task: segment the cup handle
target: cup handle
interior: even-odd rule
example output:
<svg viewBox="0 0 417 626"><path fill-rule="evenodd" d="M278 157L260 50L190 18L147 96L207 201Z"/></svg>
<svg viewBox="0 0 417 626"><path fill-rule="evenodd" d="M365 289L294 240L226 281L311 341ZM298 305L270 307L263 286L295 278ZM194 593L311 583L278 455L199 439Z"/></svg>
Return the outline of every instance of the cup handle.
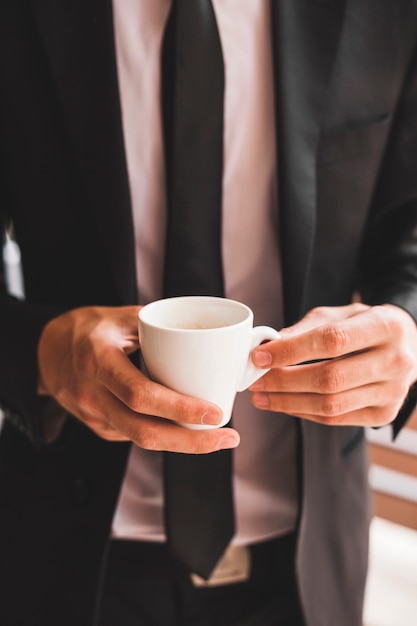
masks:
<svg viewBox="0 0 417 626"><path fill-rule="evenodd" d="M249 354L249 357L240 379L238 386L237 391L243 391L246 389L258 379L264 375L271 368L257 368L253 363ZM277 339L281 336L278 331L268 326L257 326L252 329L252 334L250 352L264 341Z"/></svg>

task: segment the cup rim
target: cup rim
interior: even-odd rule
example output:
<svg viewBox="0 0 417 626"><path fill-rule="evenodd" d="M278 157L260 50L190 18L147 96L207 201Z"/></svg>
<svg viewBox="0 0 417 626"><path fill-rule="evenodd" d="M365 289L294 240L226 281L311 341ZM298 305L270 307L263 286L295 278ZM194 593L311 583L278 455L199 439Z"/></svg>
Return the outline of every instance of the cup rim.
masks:
<svg viewBox="0 0 417 626"><path fill-rule="evenodd" d="M240 301L219 296L189 295L178 296L163 298L150 302L142 307L138 312L138 319L141 323L150 327L172 332L185 333L195 332L196 329L190 328L177 328L173 326L162 325L154 322L148 318L149 311L165 303L176 301L186 301L184 300L194 301L199 300L203 302L222 302L227 306L232 306L246 312L245 318L233 324L222 326L217 326L210 328L200 328L197 332L209 332L214 330L218 332L230 330L231 326L236 327L246 323L251 317L253 320L253 313L250 307Z"/></svg>

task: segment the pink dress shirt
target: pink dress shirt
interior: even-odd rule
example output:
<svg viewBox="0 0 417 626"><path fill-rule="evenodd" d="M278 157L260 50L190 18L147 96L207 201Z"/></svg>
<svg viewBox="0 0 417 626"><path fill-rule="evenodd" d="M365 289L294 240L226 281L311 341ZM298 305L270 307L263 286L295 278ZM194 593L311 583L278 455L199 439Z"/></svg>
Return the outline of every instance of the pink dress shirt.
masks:
<svg viewBox="0 0 417 626"><path fill-rule="evenodd" d="M223 185L222 246L226 296L244 302L254 310L255 323L280 327L282 323L281 269L277 236L278 224L275 129L269 6L269 0L213 0L222 43L226 76L225 109L225 163ZM165 189L160 101L160 46L171 0L113 0L115 36L125 144L135 229L139 303L144 304L161 296L165 217ZM238 544L254 543L288 532L294 528L298 510L296 470L296 431L293 418L280 414L260 411L251 406L249 392L238 393L234 408L234 426L241 434L241 444L234 452L234 489L237 530L233 543ZM141 450L133 445L113 522L112 537L154 541L164 541L162 476L162 453Z"/></svg>

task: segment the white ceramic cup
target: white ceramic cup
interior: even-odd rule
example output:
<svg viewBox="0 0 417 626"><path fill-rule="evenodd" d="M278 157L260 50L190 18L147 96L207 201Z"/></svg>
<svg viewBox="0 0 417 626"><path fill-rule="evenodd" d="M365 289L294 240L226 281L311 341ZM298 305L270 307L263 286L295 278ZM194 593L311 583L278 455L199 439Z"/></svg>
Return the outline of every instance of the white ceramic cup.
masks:
<svg viewBox="0 0 417 626"><path fill-rule="evenodd" d="M217 426L183 424L192 429L217 428L224 425L230 420L236 392L244 390L269 370L254 367L250 357L251 351L262 342L278 338L280 334L270 326L253 326L253 313L249 307L237 301L209 296L185 296L159 300L144 306L139 312L139 336L142 355L149 375L153 380L181 393L207 400L221 407L223 411L223 421Z"/></svg>

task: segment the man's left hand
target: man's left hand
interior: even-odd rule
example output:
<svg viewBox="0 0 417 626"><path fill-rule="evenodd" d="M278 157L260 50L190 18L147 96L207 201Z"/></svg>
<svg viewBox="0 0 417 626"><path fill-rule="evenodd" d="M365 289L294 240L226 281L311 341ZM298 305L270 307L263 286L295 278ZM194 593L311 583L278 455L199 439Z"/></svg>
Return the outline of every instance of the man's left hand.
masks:
<svg viewBox="0 0 417 626"><path fill-rule="evenodd" d="M390 423L395 419L412 385L417 379L417 327L412 317L404 310L394 305L370 306L359 303L341 307L320 307L312 310L294 326L283 329L280 338L262 345L254 350L252 356L254 363L259 367L272 368L263 377L251 386L253 404L261 409L285 413L329 425L358 425L375 427Z"/></svg>

